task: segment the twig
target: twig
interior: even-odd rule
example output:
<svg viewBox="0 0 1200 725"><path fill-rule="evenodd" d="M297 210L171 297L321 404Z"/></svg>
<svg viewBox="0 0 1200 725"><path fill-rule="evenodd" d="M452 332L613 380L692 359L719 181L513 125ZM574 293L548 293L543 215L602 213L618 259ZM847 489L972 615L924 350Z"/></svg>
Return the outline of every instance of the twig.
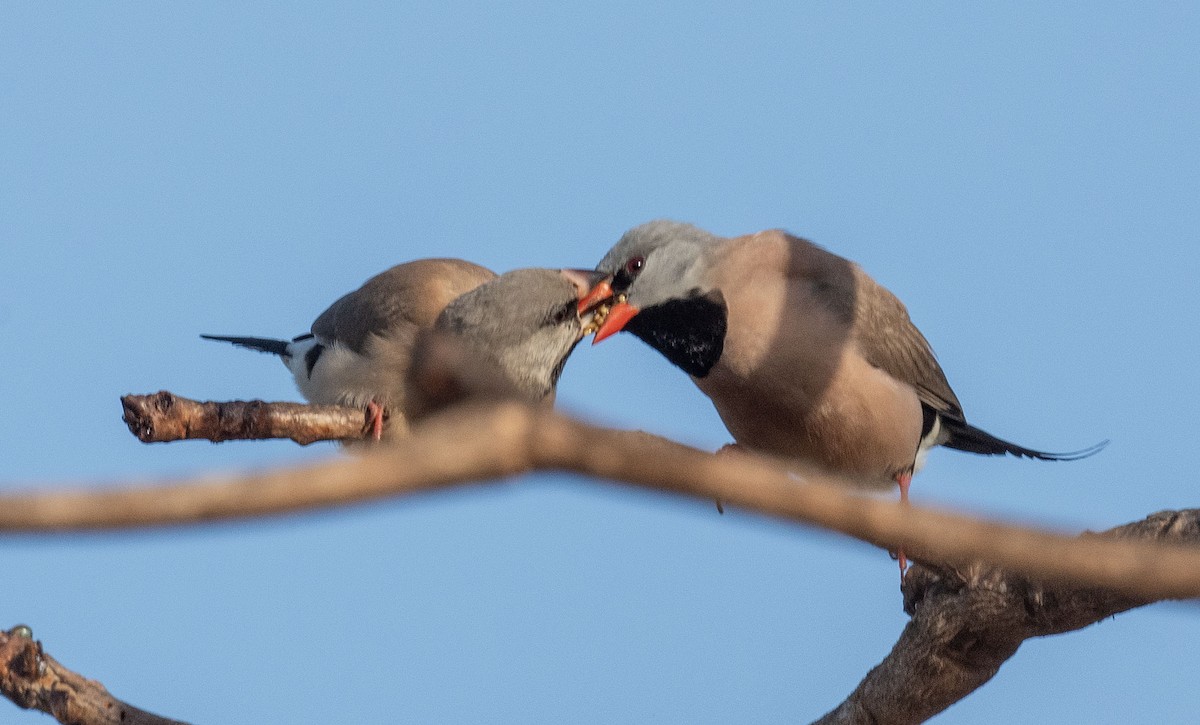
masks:
<svg viewBox="0 0 1200 725"><path fill-rule="evenodd" d="M39 710L49 714L62 723L72 725L187 725L179 721L158 716L125 703L112 696L99 682L85 678L66 668L44 651L40 642L33 640L28 627L18 626L6 632L0 630L0 693L22 708Z"/></svg>
<svg viewBox="0 0 1200 725"><path fill-rule="evenodd" d="M366 429L365 411L338 406L317 406L294 403L253 401L201 402L175 395L167 391L149 395L126 395L121 398L124 412L123 417L132 434L145 443L197 439L219 442L230 440L289 439L306 446L316 441L362 439Z"/></svg>
<svg viewBox="0 0 1200 725"><path fill-rule="evenodd" d="M923 722L957 702L988 681L1027 638L1070 632L1153 600L1126 596L1108 590L1067 587L1033 580L978 562L962 569L917 565L904 580L905 609L912 617L890 654L873 669L841 705L816 722L822 725L846 724L899 725ZM1178 512L1164 512L1098 534L1105 539L1139 539L1193 545L1200 543L1200 509Z"/></svg>

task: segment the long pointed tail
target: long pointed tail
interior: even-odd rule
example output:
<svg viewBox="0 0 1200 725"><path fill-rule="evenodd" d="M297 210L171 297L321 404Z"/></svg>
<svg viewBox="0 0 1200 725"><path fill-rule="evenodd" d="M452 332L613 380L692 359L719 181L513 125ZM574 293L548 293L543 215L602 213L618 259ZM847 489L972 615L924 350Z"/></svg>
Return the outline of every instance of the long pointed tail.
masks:
<svg viewBox="0 0 1200 725"><path fill-rule="evenodd" d="M267 338L228 336L220 336L201 334L201 338L210 340L228 342L238 346L284 357L288 357L289 341Z"/></svg>
<svg viewBox="0 0 1200 725"><path fill-rule="evenodd" d="M947 447L968 452L985 455L995 455L1010 454L1015 456L1052 461L1066 461L1082 459L1098 453L1108 445L1109 441L1105 440L1081 450L1062 453L1045 452L1023 447L996 437L987 432L961 421L949 420L943 417L942 424L949 434L949 438L942 444Z"/></svg>

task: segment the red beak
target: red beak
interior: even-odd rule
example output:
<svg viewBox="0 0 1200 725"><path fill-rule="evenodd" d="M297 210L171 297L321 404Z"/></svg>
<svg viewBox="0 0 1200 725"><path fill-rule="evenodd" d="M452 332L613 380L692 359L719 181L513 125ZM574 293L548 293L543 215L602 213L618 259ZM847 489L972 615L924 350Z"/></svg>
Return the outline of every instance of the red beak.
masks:
<svg viewBox="0 0 1200 725"><path fill-rule="evenodd" d="M593 345L598 343L623 329L629 321L639 313L639 309L625 302L621 302L613 305L603 323L594 335Z"/></svg>
<svg viewBox="0 0 1200 725"><path fill-rule="evenodd" d="M579 297L578 306L578 313L582 315L590 311L602 303L613 297L613 292L611 286L612 276L608 275L598 281L585 293Z"/></svg>

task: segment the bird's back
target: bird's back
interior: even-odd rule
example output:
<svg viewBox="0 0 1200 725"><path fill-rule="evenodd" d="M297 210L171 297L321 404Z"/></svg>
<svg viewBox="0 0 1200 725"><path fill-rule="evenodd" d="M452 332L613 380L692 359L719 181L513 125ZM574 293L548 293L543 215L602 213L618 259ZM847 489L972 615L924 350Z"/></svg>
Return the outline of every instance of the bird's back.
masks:
<svg viewBox="0 0 1200 725"><path fill-rule="evenodd" d="M406 378L414 343L419 332L432 326L438 315L454 299L495 277L494 273L481 266L459 259L424 259L397 265L369 279L358 289L343 296L318 317L312 326L313 340L307 344L319 346L307 352L304 367L294 358L289 366L303 395L312 402L362 407L373 401L389 411L389 432L398 433L404 430Z"/></svg>
<svg viewBox="0 0 1200 725"><path fill-rule="evenodd" d="M419 260L397 265L369 279L358 289L345 295L335 302L313 322L312 331L319 339L340 344L360 354L370 335L388 336L409 328L423 328L432 326L440 312L457 297L494 278L495 274L486 268L464 260L444 258Z"/></svg>

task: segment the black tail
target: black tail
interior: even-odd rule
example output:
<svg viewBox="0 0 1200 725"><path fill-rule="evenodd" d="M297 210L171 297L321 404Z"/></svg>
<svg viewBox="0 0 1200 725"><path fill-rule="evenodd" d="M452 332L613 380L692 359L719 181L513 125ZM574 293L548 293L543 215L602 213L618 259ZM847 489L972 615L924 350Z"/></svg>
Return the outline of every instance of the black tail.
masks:
<svg viewBox="0 0 1200 725"><path fill-rule="evenodd" d="M1027 448L1005 441L967 423L942 417L941 422L950 437L942 444L947 447L967 452L985 455L995 455L1010 454L1016 456L1051 461L1066 461L1082 459L1097 453L1107 446L1110 441L1106 440L1080 450L1063 453L1050 453Z"/></svg>
<svg viewBox="0 0 1200 725"><path fill-rule="evenodd" d="M289 341L268 338L219 336L201 334L202 339L228 342L238 346L272 354L286 358Z"/></svg>

